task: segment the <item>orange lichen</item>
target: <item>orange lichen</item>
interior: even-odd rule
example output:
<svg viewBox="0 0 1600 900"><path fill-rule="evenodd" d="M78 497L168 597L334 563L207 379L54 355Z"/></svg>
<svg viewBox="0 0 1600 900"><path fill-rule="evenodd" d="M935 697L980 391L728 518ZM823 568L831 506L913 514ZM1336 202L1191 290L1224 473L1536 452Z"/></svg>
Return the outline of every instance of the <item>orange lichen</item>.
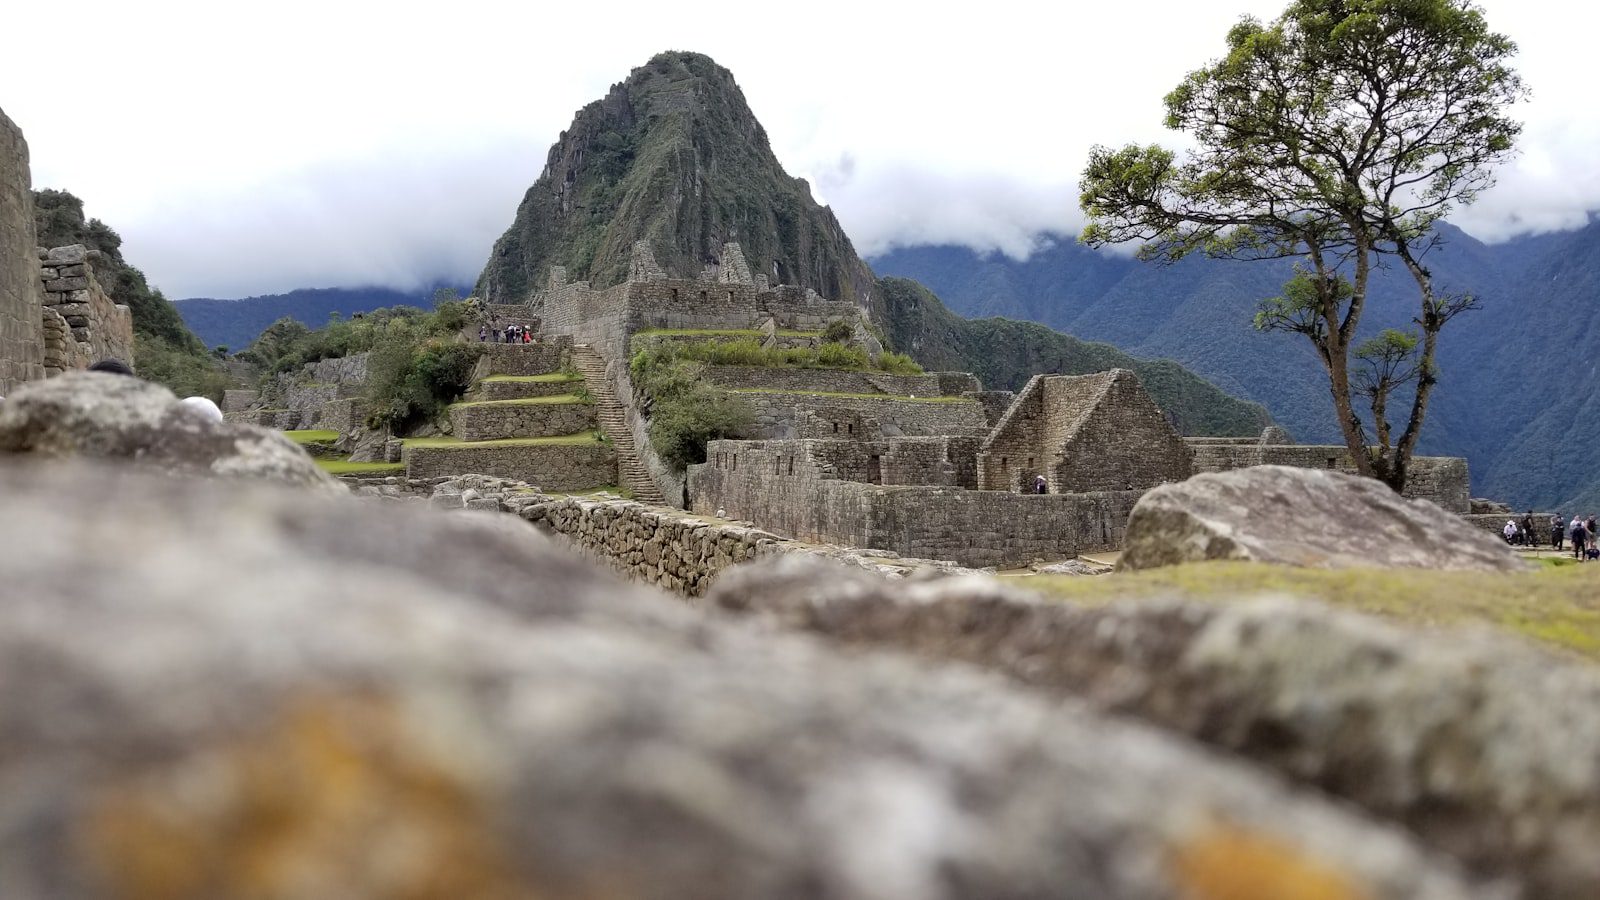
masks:
<svg viewBox="0 0 1600 900"><path fill-rule="evenodd" d="M162 772L124 782L98 794L84 822L82 847L89 864L103 876L108 894L130 900L189 898L392 898L396 900L526 897L530 892L516 883L474 789L418 746L391 705L371 698L323 697L292 703L255 737L202 748Z"/></svg>
<svg viewBox="0 0 1600 900"><path fill-rule="evenodd" d="M1274 837L1230 826L1214 827L1178 848L1172 859L1173 875L1188 900L1369 900L1370 894L1349 877L1301 849Z"/></svg>

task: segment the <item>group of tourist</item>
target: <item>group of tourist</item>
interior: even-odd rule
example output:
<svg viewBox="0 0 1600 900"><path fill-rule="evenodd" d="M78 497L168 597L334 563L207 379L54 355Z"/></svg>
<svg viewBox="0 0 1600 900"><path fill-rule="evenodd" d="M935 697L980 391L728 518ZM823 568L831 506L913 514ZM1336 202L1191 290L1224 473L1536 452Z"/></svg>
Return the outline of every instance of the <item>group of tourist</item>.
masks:
<svg viewBox="0 0 1600 900"><path fill-rule="evenodd" d="M487 324L480 325L479 338L480 343L489 342L512 344L520 343L528 344L533 342L533 330L527 326L516 324L510 324L503 329Z"/></svg>
<svg viewBox="0 0 1600 900"><path fill-rule="evenodd" d="M1549 535L1551 547L1558 551L1562 550L1564 542L1569 541L1575 558L1581 561L1600 559L1600 534L1597 530L1596 515L1590 515L1586 519L1576 513L1568 523L1560 514L1553 514L1549 521ZM1533 547L1540 546L1539 531L1534 521L1533 515L1530 510L1519 522L1509 518L1501 532L1508 544Z"/></svg>

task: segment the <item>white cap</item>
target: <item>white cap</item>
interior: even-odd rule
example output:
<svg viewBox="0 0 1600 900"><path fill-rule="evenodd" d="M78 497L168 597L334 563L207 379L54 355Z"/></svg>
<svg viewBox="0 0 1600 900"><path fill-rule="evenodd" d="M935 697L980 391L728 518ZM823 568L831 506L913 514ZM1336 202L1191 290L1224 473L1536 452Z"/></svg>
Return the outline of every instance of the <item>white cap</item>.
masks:
<svg viewBox="0 0 1600 900"><path fill-rule="evenodd" d="M181 399L177 404L210 421L220 423L225 420L222 412L215 402L204 396L192 396Z"/></svg>

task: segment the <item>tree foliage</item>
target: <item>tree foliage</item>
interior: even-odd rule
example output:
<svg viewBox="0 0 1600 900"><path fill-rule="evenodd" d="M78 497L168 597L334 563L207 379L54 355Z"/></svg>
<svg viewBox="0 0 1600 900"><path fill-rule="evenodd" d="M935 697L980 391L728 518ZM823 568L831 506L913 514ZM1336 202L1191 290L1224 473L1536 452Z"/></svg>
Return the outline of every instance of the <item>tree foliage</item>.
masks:
<svg viewBox="0 0 1600 900"><path fill-rule="evenodd" d="M1139 241L1141 258L1172 261L1197 252L1225 258L1300 260L1300 265L1281 295L1264 301L1255 321L1259 328L1301 334L1312 343L1327 372L1340 427L1360 469L1402 489L1436 376L1437 334L1452 318L1473 307L1473 297L1437 293L1424 259L1438 241L1435 223L1494 183L1494 167L1510 155L1521 127L1507 113L1527 92L1508 62L1516 45L1489 29L1482 12L1468 0L1296 0L1270 25L1246 17L1227 34L1227 55L1190 75L1166 97L1166 126L1189 134L1195 146L1182 156L1159 146L1095 147L1081 181L1081 203L1090 221L1081 239L1091 245ZM1392 263L1402 266L1417 284L1416 345L1390 376L1414 370L1411 408L1397 439L1392 442L1387 403L1398 383L1356 381L1349 366L1373 268ZM1368 409L1374 434L1352 403L1353 393L1381 401ZM1392 341L1366 347L1380 356L1357 358L1363 367L1400 347Z"/></svg>

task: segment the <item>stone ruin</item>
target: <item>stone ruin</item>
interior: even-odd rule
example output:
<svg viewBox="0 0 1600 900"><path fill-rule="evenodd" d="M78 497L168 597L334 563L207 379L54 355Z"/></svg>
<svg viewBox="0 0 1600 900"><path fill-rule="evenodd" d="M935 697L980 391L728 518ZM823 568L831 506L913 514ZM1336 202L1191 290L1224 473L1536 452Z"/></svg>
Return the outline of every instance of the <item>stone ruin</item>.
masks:
<svg viewBox="0 0 1600 900"><path fill-rule="evenodd" d="M0 395L9 394L18 384L86 367L99 359L113 357L132 364L134 360L132 317L129 308L113 301L95 275L99 254L81 245L44 249L37 248L28 151L20 129L0 111Z"/></svg>

